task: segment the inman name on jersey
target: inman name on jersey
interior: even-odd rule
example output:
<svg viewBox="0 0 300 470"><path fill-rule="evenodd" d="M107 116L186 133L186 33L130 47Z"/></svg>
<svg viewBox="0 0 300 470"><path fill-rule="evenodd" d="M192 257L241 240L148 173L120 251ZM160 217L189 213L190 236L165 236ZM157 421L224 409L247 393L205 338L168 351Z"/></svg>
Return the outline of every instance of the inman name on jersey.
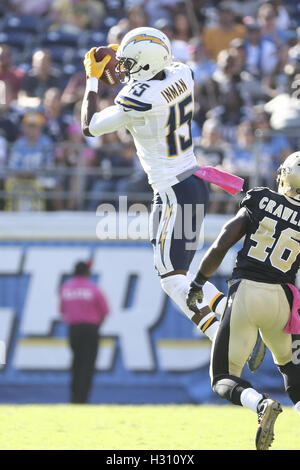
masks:
<svg viewBox="0 0 300 470"><path fill-rule="evenodd" d="M179 81L172 84L168 87L161 91L162 96L164 97L167 102L168 103L169 103L176 98L186 91L188 88L183 79L179 79Z"/></svg>

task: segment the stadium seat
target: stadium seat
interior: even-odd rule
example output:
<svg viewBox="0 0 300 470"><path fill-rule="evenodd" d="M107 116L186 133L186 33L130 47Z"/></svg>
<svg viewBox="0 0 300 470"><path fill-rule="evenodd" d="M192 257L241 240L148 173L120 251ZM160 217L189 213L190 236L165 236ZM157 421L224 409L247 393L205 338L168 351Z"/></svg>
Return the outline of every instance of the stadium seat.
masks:
<svg viewBox="0 0 300 470"><path fill-rule="evenodd" d="M71 47L75 48L78 47L78 35L74 34L67 33L60 31L53 31L46 33L46 35L41 38L41 43L45 46L64 46Z"/></svg>
<svg viewBox="0 0 300 470"><path fill-rule="evenodd" d="M37 34L42 31L45 27L45 20L32 15L16 16L18 15L7 15L4 19L2 29L3 27L3 32L25 32L33 34Z"/></svg>
<svg viewBox="0 0 300 470"><path fill-rule="evenodd" d="M104 32L92 32L82 36L80 40L80 46L85 52L91 48L92 47L96 46L105 45L106 43L106 33Z"/></svg>
<svg viewBox="0 0 300 470"><path fill-rule="evenodd" d="M5 9L4 5L1 5L0 3L0 18L4 17L5 13Z"/></svg>
<svg viewBox="0 0 300 470"><path fill-rule="evenodd" d="M58 31L53 32L49 32L42 36L40 42L40 46L50 51L53 61L59 64L66 64L71 63L76 52L78 47L78 36L73 34L66 33Z"/></svg>
<svg viewBox="0 0 300 470"><path fill-rule="evenodd" d="M31 42L31 35L28 36L28 34L23 32L18 32L14 31L16 32L0 33L0 43L3 43L13 47L19 51L17 52L23 52L26 48Z"/></svg>
<svg viewBox="0 0 300 470"><path fill-rule="evenodd" d="M53 62L59 64L66 64L72 62L73 57L75 53L73 48L67 47L66 47L62 45L52 45L48 44L46 45L42 45L42 49L46 49L50 52Z"/></svg>

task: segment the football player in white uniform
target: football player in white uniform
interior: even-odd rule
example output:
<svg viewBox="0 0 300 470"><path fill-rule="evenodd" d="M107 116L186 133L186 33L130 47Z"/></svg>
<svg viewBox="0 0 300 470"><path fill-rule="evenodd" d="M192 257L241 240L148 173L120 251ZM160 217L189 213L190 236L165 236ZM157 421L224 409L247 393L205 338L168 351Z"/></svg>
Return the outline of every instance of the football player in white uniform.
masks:
<svg viewBox="0 0 300 470"><path fill-rule="evenodd" d="M204 300L199 306L198 311L194 312L187 307L185 300L192 277L188 271L196 250L195 243L198 239L201 225L208 203L208 190L205 181L196 177L193 173L198 169L193 149L191 126L194 104L193 92L194 84L192 73L187 65L172 61L171 47L168 37L157 29L145 27L134 29L125 35L120 45L110 45L117 51L116 56L118 60L117 71L121 81L126 84L115 99L115 104L97 113L97 99L98 81L111 57L107 56L100 62L96 62L92 50L86 54L85 63L87 78L87 85L82 107L82 126L85 136L97 136L126 127L133 137L140 161L154 190L154 202L150 225L151 239L154 249L155 266L161 279L162 288L198 328L212 340L215 335L219 323L214 312L222 314L226 303L226 296L217 290L213 284L207 282L204 287ZM192 220L192 233L188 233L183 223L185 208L189 209ZM202 217L198 219L202 207Z"/></svg>

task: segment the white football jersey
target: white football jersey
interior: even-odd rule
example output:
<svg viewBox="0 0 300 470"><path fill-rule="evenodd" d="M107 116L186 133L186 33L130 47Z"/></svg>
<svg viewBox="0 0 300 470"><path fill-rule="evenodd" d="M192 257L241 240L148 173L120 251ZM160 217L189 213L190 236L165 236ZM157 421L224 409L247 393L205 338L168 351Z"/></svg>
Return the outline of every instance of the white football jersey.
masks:
<svg viewBox="0 0 300 470"><path fill-rule="evenodd" d="M95 135L108 132L111 126L111 131L116 129L123 125L129 130L133 137L139 158L143 167L154 190L161 190L178 183L177 176L197 165L193 150L193 144L191 130L191 122L193 117L194 105L193 89L194 83L191 70L187 65L180 63L173 63L165 69L166 76L165 80L132 81L122 88L115 100L117 111L106 107L106 114L112 125L105 125L105 121L93 117L90 127L91 133ZM104 116L103 111L97 114Z"/></svg>

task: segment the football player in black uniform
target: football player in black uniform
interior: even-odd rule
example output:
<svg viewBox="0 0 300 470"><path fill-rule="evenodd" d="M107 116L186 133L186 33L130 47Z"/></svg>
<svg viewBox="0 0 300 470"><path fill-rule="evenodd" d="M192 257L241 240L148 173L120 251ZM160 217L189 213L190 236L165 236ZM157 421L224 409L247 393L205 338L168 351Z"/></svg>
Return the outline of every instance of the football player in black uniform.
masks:
<svg viewBox="0 0 300 470"><path fill-rule="evenodd" d="M191 284L187 297L187 304L190 309L196 309L197 302L202 301L202 287L207 280L217 269L229 249L245 235L243 246L238 255L229 288L227 304L213 345L210 372L213 390L221 397L235 404L249 408L258 414L258 427L256 435L256 448L260 450L269 448L274 437L274 422L282 410L279 402L255 390L248 381L241 379L241 372L255 342L259 329L265 343L272 352L274 361L284 378L285 388L297 411L300 415L300 370L298 365L292 361L292 333L299 334L300 294L294 285L296 276L300 263L300 152L295 152L287 158L278 171L278 192L265 188L257 188L250 190L242 201L237 215L226 224L214 243L205 254L196 277ZM297 324L287 332L287 328L291 321Z"/></svg>

